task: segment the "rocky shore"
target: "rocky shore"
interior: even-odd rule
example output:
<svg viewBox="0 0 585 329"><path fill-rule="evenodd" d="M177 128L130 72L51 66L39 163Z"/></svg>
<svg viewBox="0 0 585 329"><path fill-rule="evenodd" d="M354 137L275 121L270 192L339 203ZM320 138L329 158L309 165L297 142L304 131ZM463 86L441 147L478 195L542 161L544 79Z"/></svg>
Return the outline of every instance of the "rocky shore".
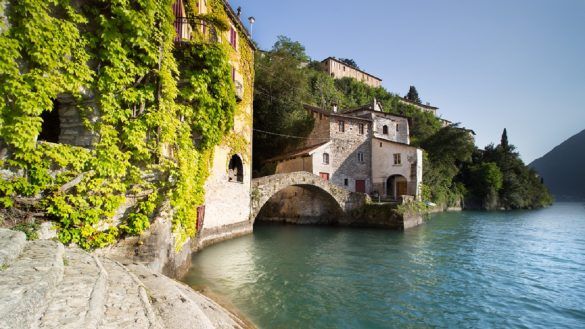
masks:
<svg viewBox="0 0 585 329"><path fill-rule="evenodd" d="M102 255L91 254L75 247L65 247L57 241L47 240L28 241L22 232L0 229L0 328L190 328L247 328L251 325L202 294L185 285L152 270L139 263L117 261Z"/></svg>

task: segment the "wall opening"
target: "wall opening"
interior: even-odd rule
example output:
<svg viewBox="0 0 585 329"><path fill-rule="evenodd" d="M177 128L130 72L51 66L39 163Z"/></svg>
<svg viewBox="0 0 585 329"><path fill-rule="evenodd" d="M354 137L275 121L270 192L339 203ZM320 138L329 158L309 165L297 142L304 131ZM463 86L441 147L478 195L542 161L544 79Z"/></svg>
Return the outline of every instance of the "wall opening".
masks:
<svg viewBox="0 0 585 329"><path fill-rule="evenodd" d="M236 154L234 154L231 158L229 163L228 170L228 181L231 182L243 182L244 175L243 174L243 164L241 158Z"/></svg>
<svg viewBox="0 0 585 329"><path fill-rule="evenodd" d="M53 109L50 111L44 111L41 115L42 122L42 126L41 131L38 137L38 141L44 141L54 143L58 143L60 134L60 120L58 106L58 101L54 100L53 103Z"/></svg>
<svg viewBox="0 0 585 329"><path fill-rule="evenodd" d="M400 175L393 175L387 178L386 185L386 193L387 197L389 197L394 200L398 200L402 195L407 195L407 181L405 177Z"/></svg>

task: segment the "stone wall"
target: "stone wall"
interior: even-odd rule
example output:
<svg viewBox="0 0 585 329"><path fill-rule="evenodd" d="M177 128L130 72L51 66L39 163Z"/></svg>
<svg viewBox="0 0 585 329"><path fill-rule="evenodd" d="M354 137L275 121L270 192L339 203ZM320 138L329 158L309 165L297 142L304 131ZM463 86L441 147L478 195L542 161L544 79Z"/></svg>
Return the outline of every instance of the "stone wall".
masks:
<svg viewBox="0 0 585 329"><path fill-rule="evenodd" d="M365 184L366 192L371 191L372 184L371 179L371 136L372 132L368 120L343 116L332 116L330 123L331 136L332 140L330 158L330 179L332 183L355 192L355 180L364 180ZM345 125L345 131L339 131L339 121L343 121ZM364 124L364 133L360 135L359 128L359 124ZM363 161L358 160L358 153L363 154ZM348 186L345 185L345 179L348 179Z"/></svg>
<svg viewBox="0 0 585 329"><path fill-rule="evenodd" d="M330 116L327 114L319 113L309 110L309 114L314 118L314 124L313 128L311 132L304 141L302 147L307 147L315 145L326 142L330 137Z"/></svg>
<svg viewBox="0 0 585 329"><path fill-rule="evenodd" d="M283 222L297 224L329 224L336 223L345 215L335 200L328 194L322 190L308 186L290 186L280 191L271 197L262 208L256 219L257 221L276 222Z"/></svg>
<svg viewBox="0 0 585 329"><path fill-rule="evenodd" d="M325 68L328 73L334 78L339 79L344 77L348 77L353 78L366 84L372 87L380 87L382 80L364 72L360 70L355 69L345 64L332 59L333 58L328 58L324 63Z"/></svg>

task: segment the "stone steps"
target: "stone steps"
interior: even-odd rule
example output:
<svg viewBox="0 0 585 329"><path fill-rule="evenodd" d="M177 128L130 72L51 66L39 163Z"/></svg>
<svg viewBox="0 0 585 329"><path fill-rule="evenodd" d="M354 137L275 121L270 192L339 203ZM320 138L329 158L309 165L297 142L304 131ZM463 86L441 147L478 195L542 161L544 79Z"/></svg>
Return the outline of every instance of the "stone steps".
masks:
<svg viewBox="0 0 585 329"><path fill-rule="evenodd" d="M61 281L63 277L63 258L64 248L62 244L52 241L35 241L26 243L21 252L13 261L0 275L0 328L31 328L44 311L55 288Z"/></svg>
<svg viewBox="0 0 585 329"><path fill-rule="evenodd" d="M64 328L94 328L98 329L137 328L159 329L168 328L242 328L247 326L220 306L186 286L160 274L156 274L140 264L123 264L105 257L93 255L78 248L64 248L60 242L44 240L28 242L24 240L24 234L0 229L0 306L0 328L37 328L41 329Z"/></svg>

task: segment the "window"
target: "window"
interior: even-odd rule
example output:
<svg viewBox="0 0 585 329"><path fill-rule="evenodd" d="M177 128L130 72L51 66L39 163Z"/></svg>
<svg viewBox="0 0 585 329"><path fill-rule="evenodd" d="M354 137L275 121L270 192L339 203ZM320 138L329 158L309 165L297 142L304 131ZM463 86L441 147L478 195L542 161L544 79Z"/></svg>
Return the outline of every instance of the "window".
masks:
<svg viewBox="0 0 585 329"><path fill-rule="evenodd" d="M329 154L327 153L323 153L323 164L324 164L328 165L329 163Z"/></svg>
<svg viewBox="0 0 585 329"><path fill-rule="evenodd" d="M230 31L230 44L235 50L237 47L237 33L233 26L232 28L231 26Z"/></svg>
<svg viewBox="0 0 585 329"><path fill-rule="evenodd" d="M379 145L381 146L379 147L383 147L383 145L381 141Z"/></svg>
<svg viewBox="0 0 585 329"><path fill-rule="evenodd" d="M388 134L388 127L389 126L385 125L383 127L383 134L386 135Z"/></svg>
<svg viewBox="0 0 585 329"><path fill-rule="evenodd" d="M344 121L338 121L338 124L339 132L344 132L345 130L345 125Z"/></svg>
<svg viewBox="0 0 585 329"><path fill-rule="evenodd" d="M411 164L411 170L410 174L411 180L415 180L417 177L417 164L416 162Z"/></svg>
<svg viewBox="0 0 585 329"><path fill-rule="evenodd" d="M399 127L397 123L396 128L396 133L400 132L399 131Z"/></svg>
<svg viewBox="0 0 585 329"><path fill-rule="evenodd" d="M396 153L394 154L393 155L394 165L400 165L401 163L401 155L400 153Z"/></svg>
<svg viewBox="0 0 585 329"><path fill-rule="evenodd" d="M41 115L42 122L41 131L38 137L38 140L54 143L58 143L60 134L60 119L59 115L58 102L54 100L53 105L53 109L50 111L43 111Z"/></svg>
<svg viewBox="0 0 585 329"><path fill-rule="evenodd" d="M228 181L231 182L243 182L243 164L241 159L238 155L234 154L231 158L229 163L228 170Z"/></svg>
<svg viewBox="0 0 585 329"><path fill-rule="evenodd" d="M349 184L348 180L346 177L344 180L344 186L348 186Z"/></svg>
<svg viewBox="0 0 585 329"><path fill-rule="evenodd" d="M358 157L358 161L360 162L364 162L364 156L362 152L358 152L357 157Z"/></svg>
<svg viewBox="0 0 585 329"><path fill-rule="evenodd" d="M358 125L359 133L360 134L362 134L363 136L364 132L364 124L360 124Z"/></svg>

